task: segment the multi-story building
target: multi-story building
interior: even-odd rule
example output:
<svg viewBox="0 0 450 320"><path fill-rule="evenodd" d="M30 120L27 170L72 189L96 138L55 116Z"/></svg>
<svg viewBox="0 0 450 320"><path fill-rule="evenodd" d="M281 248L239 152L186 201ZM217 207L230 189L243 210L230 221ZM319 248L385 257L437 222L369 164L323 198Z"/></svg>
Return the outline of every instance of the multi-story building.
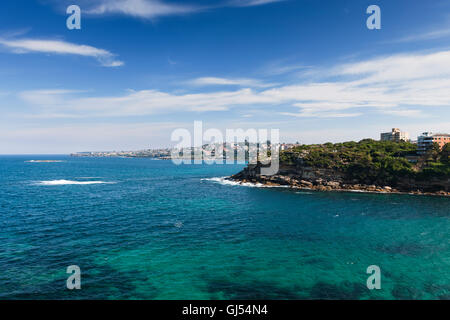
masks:
<svg viewBox="0 0 450 320"><path fill-rule="evenodd" d="M418 138L418 152L419 154L423 154L432 147L434 143L437 143L441 149L448 143L450 143L450 134L434 134L430 132L425 132L420 136Z"/></svg>
<svg viewBox="0 0 450 320"><path fill-rule="evenodd" d="M433 135L434 141L435 142L439 145L441 150L442 150L444 146L448 143L450 143L450 134L447 134L440 133Z"/></svg>
<svg viewBox="0 0 450 320"><path fill-rule="evenodd" d="M383 133L381 133L381 141L392 141L396 142L405 141L409 141L409 134L408 132L404 132L397 128L393 128L391 132Z"/></svg>

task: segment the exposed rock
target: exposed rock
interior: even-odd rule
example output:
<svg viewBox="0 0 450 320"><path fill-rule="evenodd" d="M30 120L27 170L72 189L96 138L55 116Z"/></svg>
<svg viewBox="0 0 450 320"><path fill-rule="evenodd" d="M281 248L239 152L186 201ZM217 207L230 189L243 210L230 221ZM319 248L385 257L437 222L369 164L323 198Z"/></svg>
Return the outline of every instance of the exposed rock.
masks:
<svg viewBox="0 0 450 320"><path fill-rule="evenodd" d="M335 181L330 181L325 184L328 186L334 188L338 188L340 187L340 183Z"/></svg>
<svg viewBox="0 0 450 320"><path fill-rule="evenodd" d="M313 183L309 181L304 180L300 180L300 184L303 185L310 187L314 186L313 185Z"/></svg>
<svg viewBox="0 0 450 320"><path fill-rule="evenodd" d="M310 189L320 191L357 191L387 193L402 193L421 194L445 196L450 196L449 181L441 181L437 179L430 181L421 182L405 179L397 181L395 185L386 185L381 181L378 185L374 184L369 184L365 181L358 181L354 179L346 179L345 173L330 169L319 169L305 166L299 163L293 164L285 164L281 163L279 171L277 175L269 176L260 175L260 166L250 165L242 171L230 178L231 180L244 182L260 183L269 186L288 186L300 189Z"/></svg>

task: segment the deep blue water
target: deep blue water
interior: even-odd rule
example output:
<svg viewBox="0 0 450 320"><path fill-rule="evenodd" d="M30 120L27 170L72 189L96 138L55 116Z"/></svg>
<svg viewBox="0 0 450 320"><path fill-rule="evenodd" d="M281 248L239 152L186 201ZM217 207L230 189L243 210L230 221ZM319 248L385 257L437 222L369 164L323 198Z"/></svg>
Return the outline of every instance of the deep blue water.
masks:
<svg viewBox="0 0 450 320"><path fill-rule="evenodd" d="M450 199L437 197L328 192L302 192L279 188L260 188L228 185L209 179L231 175L242 169L242 165L175 165L170 161L157 161L148 159L94 158L73 158L65 156L1 156L0 161L0 299L253 299L450 299ZM82 270L82 289L70 291L66 287L66 267L77 264ZM381 269L381 290L371 290L366 288L366 267L377 264ZM29 163L33 159L60 159L60 163Z"/></svg>

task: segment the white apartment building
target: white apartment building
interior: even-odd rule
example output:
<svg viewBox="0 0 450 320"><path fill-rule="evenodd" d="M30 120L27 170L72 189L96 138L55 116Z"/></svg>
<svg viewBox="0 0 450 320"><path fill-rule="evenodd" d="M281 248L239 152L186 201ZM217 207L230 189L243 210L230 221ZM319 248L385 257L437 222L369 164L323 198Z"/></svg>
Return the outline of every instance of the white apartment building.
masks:
<svg viewBox="0 0 450 320"><path fill-rule="evenodd" d="M392 141L396 142L405 141L409 141L409 134L408 132L404 132L397 128L393 128L391 132L383 133L381 133L381 141Z"/></svg>

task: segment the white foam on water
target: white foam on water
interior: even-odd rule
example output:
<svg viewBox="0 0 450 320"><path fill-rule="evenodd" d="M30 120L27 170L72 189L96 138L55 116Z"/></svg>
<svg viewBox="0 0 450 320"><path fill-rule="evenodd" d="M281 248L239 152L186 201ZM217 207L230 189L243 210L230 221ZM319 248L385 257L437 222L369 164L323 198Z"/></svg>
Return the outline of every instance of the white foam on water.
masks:
<svg viewBox="0 0 450 320"><path fill-rule="evenodd" d="M67 162L64 160L29 160L24 162L28 163L56 163Z"/></svg>
<svg viewBox="0 0 450 320"><path fill-rule="evenodd" d="M114 182L94 181L79 181L67 180L61 179L63 180L57 180L41 181L37 184L40 185L47 186L66 185L82 185L101 184L107 184L116 183Z"/></svg>
<svg viewBox="0 0 450 320"><path fill-rule="evenodd" d="M99 179L103 177L101 177L75 177L78 179Z"/></svg>
<svg viewBox="0 0 450 320"><path fill-rule="evenodd" d="M247 182L245 183L234 181L233 181L226 179L229 177L216 177L212 178L205 178L200 180L205 181L210 181L218 183L223 185L234 186L238 186L257 187L264 187L264 185L259 183L251 183Z"/></svg>
<svg viewBox="0 0 450 320"><path fill-rule="evenodd" d="M290 187L288 186L270 186L259 183L245 182L246 183L242 182L228 180L229 177L217 177L213 178L205 178L200 180L205 181L212 181L223 185L234 186L243 186L247 187L264 188L271 188Z"/></svg>

